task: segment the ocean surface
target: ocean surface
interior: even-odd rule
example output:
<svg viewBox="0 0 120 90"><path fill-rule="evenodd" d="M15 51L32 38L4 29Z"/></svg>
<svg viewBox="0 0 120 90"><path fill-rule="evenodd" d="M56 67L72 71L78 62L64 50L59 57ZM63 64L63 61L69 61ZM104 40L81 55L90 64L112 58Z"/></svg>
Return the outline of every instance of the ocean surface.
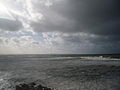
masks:
<svg viewBox="0 0 120 90"><path fill-rule="evenodd" d="M38 83L43 85L54 89L55 90L120 90L120 59L115 59L106 57L98 56L83 56L85 57L78 55L0 55L0 90L15 90L15 85L17 85L21 83L28 83L33 82Z"/></svg>

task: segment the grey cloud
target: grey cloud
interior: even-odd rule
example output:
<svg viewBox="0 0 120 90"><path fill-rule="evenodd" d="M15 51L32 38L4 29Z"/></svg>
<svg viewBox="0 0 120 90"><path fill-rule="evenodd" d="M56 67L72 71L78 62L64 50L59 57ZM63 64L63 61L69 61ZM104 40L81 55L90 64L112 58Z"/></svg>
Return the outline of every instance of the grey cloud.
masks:
<svg viewBox="0 0 120 90"><path fill-rule="evenodd" d="M105 53L120 52L120 10L120 4L119 6L120 1L118 0L51 0L53 4L49 7L46 6L38 0L33 0L31 4L34 5L27 9L26 10L26 16L28 13L32 15L27 16L27 19L23 20L23 23L29 24L28 26L30 25L34 31L38 32L38 35L44 32L46 35L49 31L50 33L55 32L60 33L54 37L50 36L41 38L43 39L44 43L42 42L42 44L33 40L33 42L27 44L38 45L43 45L44 48L44 44L45 43L47 43L46 47L50 48L52 47L56 49L53 49L58 51L56 52L62 51L60 52L75 53ZM6 19L0 19L0 28L5 30L14 31L19 30L22 26L21 22L19 21L10 20ZM43 15L42 21L41 19L37 19L37 14L39 18L40 13L41 14ZM19 42L17 41L13 41L17 43ZM29 17L28 16L31 16L29 20ZM32 40L28 40L26 41L30 41ZM34 19L36 20L31 20Z"/></svg>
<svg viewBox="0 0 120 90"><path fill-rule="evenodd" d="M91 44L89 43L94 44L102 44L100 45L105 44L107 43L110 44L115 43L113 44L118 44L118 47L120 43L119 39L120 41L120 36L119 35L115 35L114 37L114 35L110 36L98 35L86 33L81 34L77 33L78 34L67 34L66 36L64 35L58 36L62 38L63 41L64 39L64 42L69 42L69 44L72 43L79 44L84 43Z"/></svg>
<svg viewBox="0 0 120 90"><path fill-rule="evenodd" d="M74 33L75 31L82 32L80 31L84 32L88 32L98 34L120 34L119 30L120 28L119 23L120 25L120 11L119 13L120 7L118 3L120 3L118 0L73 0L75 1L71 0L68 0L64 6L66 7L64 7L63 8L62 3L57 5L57 4L55 5L54 3L53 9L56 10L57 13L61 14L66 17L70 19L72 19L76 21L75 27L74 27L71 29Z"/></svg>
<svg viewBox="0 0 120 90"><path fill-rule="evenodd" d="M39 22L31 22L31 25L35 31L42 32L46 31L51 32L51 31L68 32L87 32L96 34L107 35L120 34L120 30L119 32L120 26L119 27L120 21L120 11L119 13L120 7L119 5L120 1L118 0L64 0L66 1L62 0L61 1L57 1L53 3L53 4L50 8L46 8L46 7L35 4L35 5L37 8L37 10L43 14L45 19L43 21ZM39 9L40 6L43 9Z"/></svg>
<svg viewBox="0 0 120 90"><path fill-rule="evenodd" d="M119 46L120 44L120 10L119 12L120 8L119 4L120 2L119 0L61 0L57 1L54 1L52 6L48 8L43 5L44 6L42 6L38 4L33 5L37 8L34 9L38 11L38 12L43 14L44 18L43 20L36 22L31 22L30 24L33 29L37 32L52 32L56 31L59 32L66 33L69 35L67 36L59 36L63 41L63 47L69 47L69 49L73 48L74 46L74 50L78 51L79 53L79 48L83 48L85 49L81 51L87 50L87 49L92 51L92 53L94 48L94 52L104 52L102 53L111 52L120 52ZM59 41L54 41L53 39L52 43L59 47L61 46ZM87 35L88 36L83 36L79 34L74 35L74 33L86 33ZM68 45L70 46L65 46Z"/></svg>
<svg viewBox="0 0 120 90"><path fill-rule="evenodd" d="M0 45L3 41L0 37Z"/></svg>
<svg viewBox="0 0 120 90"><path fill-rule="evenodd" d="M119 48L120 42L120 36L104 36L92 34L82 33L84 34L79 33L75 34L70 33L65 35L63 34L61 34L52 39L49 37L53 45L53 47L57 47L58 49L62 49L66 51L67 49L68 53L70 52L77 53L119 53L120 51L120 46ZM59 42L62 40L62 43ZM59 39L56 39L57 38Z"/></svg>
<svg viewBox="0 0 120 90"><path fill-rule="evenodd" d="M0 29L10 31L16 31L20 29L21 27L22 29L22 23L20 21L16 20L10 20L8 19L0 18Z"/></svg>

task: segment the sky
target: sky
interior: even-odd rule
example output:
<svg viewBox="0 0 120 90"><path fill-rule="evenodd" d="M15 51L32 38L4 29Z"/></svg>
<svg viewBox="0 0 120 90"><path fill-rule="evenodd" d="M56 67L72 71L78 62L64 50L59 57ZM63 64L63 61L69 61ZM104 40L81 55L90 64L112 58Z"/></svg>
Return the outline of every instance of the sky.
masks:
<svg viewBox="0 0 120 90"><path fill-rule="evenodd" d="M120 0L0 0L0 54L105 54L120 53Z"/></svg>

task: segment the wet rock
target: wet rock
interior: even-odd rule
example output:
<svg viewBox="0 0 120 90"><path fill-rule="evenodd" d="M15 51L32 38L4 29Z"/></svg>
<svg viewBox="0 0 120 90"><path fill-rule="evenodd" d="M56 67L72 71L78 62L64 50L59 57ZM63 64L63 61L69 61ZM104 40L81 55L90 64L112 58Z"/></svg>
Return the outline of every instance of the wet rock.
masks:
<svg viewBox="0 0 120 90"><path fill-rule="evenodd" d="M46 87L45 87L41 85L37 85L33 82L29 84L22 83L24 84L16 85L15 89L16 88L15 90L53 90L53 89Z"/></svg>
<svg viewBox="0 0 120 90"><path fill-rule="evenodd" d="M22 87L18 85L16 85L16 90L22 90Z"/></svg>

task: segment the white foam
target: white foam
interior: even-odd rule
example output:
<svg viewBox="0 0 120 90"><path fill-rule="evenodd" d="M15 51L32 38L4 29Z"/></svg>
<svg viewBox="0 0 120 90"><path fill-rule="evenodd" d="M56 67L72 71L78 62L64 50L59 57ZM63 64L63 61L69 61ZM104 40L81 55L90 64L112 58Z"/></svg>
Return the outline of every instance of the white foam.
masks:
<svg viewBox="0 0 120 90"><path fill-rule="evenodd" d="M5 88L9 86L9 84L7 80L7 77L9 74L10 73L0 72L0 90L1 90L5 89L6 90Z"/></svg>
<svg viewBox="0 0 120 90"><path fill-rule="evenodd" d="M120 60L120 59L116 58L105 57L101 56L88 56L84 57L80 57L83 59L87 59L94 60Z"/></svg>

